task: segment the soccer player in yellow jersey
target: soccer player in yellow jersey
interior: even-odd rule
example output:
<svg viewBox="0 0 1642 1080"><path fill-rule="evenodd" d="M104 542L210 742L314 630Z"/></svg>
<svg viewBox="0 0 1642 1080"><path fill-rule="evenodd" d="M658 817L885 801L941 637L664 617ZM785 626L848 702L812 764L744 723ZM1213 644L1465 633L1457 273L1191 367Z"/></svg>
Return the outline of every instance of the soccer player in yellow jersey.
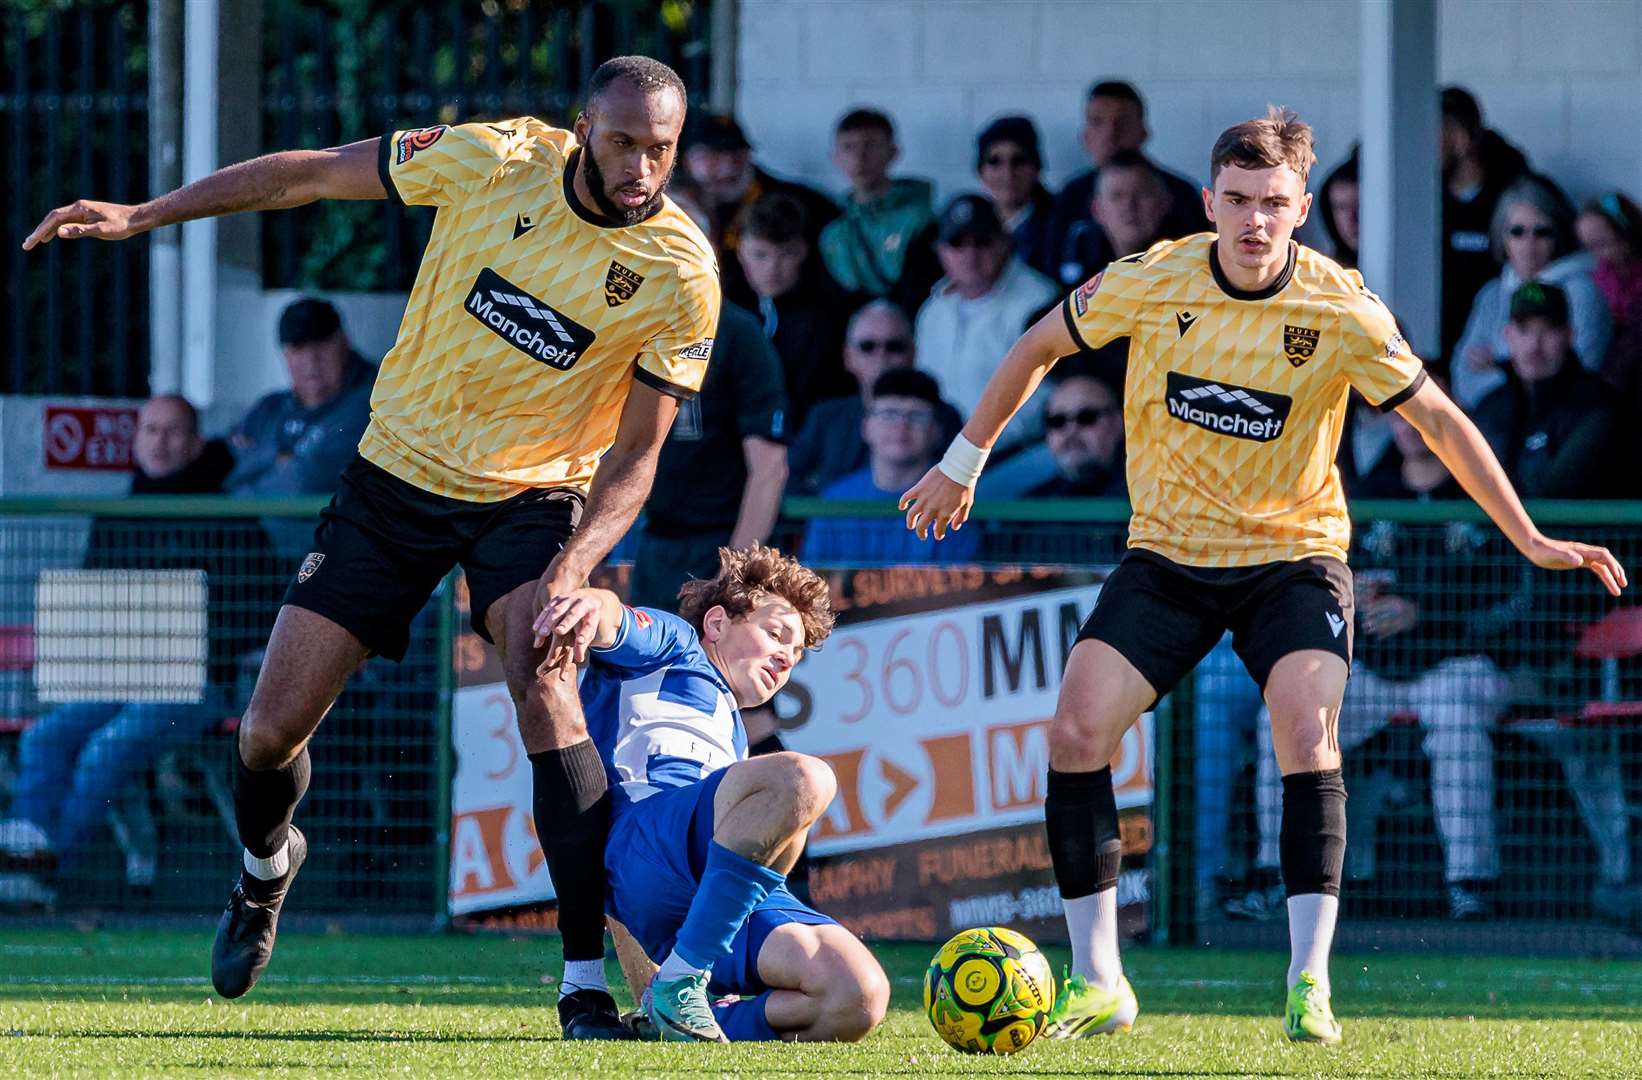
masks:
<svg viewBox="0 0 1642 1080"><path fill-rule="evenodd" d="M1127 335L1131 340L1124 405L1131 517L1128 553L1108 580L1069 658L1051 731L1046 823L1073 947L1073 968L1056 1006L1051 1035L1070 1038L1130 1029L1138 1008L1117 954L1116 886L1121 848L1109 763L1125 731L1207 653L1226 629L1269 706L1275 750L1284 778L1281 869L1287 886L1291 944L1285 1029L1293 1040L1338 1042L1341 1034L1330 1007L1327 961L1336 919L1345 840L1345 798L1336 723L1350 661L1353 596L1345 560L1350 526L1334 460L1350 389L1408 420L1526 558L1545 569L1590 569L1613 594L1626 585L1625 571L1604 548L1546 538L1533 524L1476 428L1425 373L1382 304L1351 271L1291 240L1312 205L1305 183L1314 161L1310 128L1287 110L1225 130L1213 148L1205 207L1216 231L1161 244L1108 265L1025 333L1002 360L974 414L943 460L902 498L909 527L940 536L964 523L987 450L1059 357Z"/></svg>
<svg viewBox="0 0 1642 1080"><path fill-rule="evenodd" d="M118 239L197 217L298 206L321 198L394 200L437 208L433 231L396 340L375 379L371 422L285 598L236 741L234 798L245 863L219 927L213 955L213 985L227 998L249 991L271 956L278 913L308 845L290 821L310 779L307 742L349 677L369 654L402 658L411 620L453 565L467 572L475 630L497 646L533 770L535 824L558 895L566 965L558 1010L567 1038L624 1036L603 976L604 849L610 811L605 772L581 714L570 650L536 623L549 599L577 589L631 524L652 483L657 456L678 405L701 386L719 312L717 269L706 237L664 194L686 113L685 86L668 66L644 57L620 57L596 69L573 132L530 118L406 130L332 149L277 153L235 165L136 207L84 201L54 210L24 243L26 249L56 238Z"/></svg>

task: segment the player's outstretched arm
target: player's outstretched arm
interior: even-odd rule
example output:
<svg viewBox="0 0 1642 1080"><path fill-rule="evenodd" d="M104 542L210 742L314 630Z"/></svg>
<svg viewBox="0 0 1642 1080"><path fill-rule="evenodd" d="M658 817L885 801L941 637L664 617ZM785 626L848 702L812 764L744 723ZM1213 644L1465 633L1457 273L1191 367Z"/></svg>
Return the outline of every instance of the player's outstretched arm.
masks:
<svg viewBox="0 0 1642 1080"><path fill-rule="evenodd" d="M987 455L1011 419L1030 398L1048 372L1060 358L1078 351L1058 305L1025 332L1013 345L989 381L975 410L940 464L935 467L901 497L899 508L906 513L907 526L924 540L932 528L937 540L943 539L948 528L956 531L967 519L974 496L974 488Z"/></svg>
<svg viewBox="0 0 1642 1080"><path fill-rule="evenodd" d="M537 647L549 639L569 649L576 664L586 662L588 648L608 649L615 644L621 625L621 603L616 594L607 590L586 588L554 596L538 616L534 624Z"/></svg>
<svg viewBox="0 0 1642 1080"><path fill-rule="evenodd" d="M232 165L158 198L134 206L81 199L51 211L21 244L25 251L58 238L118 240L184 221L241 212L291 208L322 199L383 199L387 195L377 170L378 137L328 149L278 152Z"/></svg>
<svg viewBox="0 0 1642 1080"><path fill-rule="evenodd" d="M1556 570L1589 569L1613 596L1628 585L1625 569L1606 547L1544 537L1529 517L1492 450L1474 424L1437 384L1427 379L1419 391L1396 411L1420 432L1425 441L1470 496L1477 502L1521 553L1539 567Z"/></svg>
<svg viewBox="0 0 1642 1080"><path fill-rule="evenodd" d="M652 486L658 455L677 413L678 399L639 381L633 383L622 412L615 441L600 461L591 484L585 512L573 535L543 574L537 592L537 648L546 640L541 630L541 615L553 597L577 590L632 525Z"/></svg>

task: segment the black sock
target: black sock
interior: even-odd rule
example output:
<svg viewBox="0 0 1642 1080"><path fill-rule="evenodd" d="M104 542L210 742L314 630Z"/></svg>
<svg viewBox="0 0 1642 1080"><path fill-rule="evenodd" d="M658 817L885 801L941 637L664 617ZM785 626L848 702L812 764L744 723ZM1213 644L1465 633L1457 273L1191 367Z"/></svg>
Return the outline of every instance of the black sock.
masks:
<svg viewBox="0 0 1642 1080"><path fill-rule="evenodd" d="M610 819L610 800L605 768L591 739L573 745L529 755L533 770L533 805L537 834L558 897L559 925L566 960L594 960L604 958L605 899L606 881L604 854Z"/></svg>
<svg viewBox="0 0 1642 1080"><path fill-rule="evenodd" d="M771 734L750 745L748 749L749 758L784 752L786 748L778 733Z"/></svg>
<svg viewBox="0 0 1642 1080"><path fill-rule="evenodd" d="M245 765L236 742L232 753L234 762L233 781L236 825L240 841L255 858L269 858L286 843L294 811L308 789L311 775L311 761L306 745L292 762L280 768L255 772Z"/></svg>
<svg viewBox="0 0 1642 1080"><path fill-rule="evenodd" d="M1075 900L1116 886L1121 860L1121 841L1110 767L1088 772L1064 773L1049 769L1045 813L1051 857L1061 897Z"/></svg>
<svg viewBox="0 0 1642 1080"><path fill-rule="evenodd" d="M1338 897L1343 873L1343 860L1346 843L1346 792L1341 769L1292 774L1282 777L1284 789L1280 838L1281 869L1287 896L1321 893Z"/></svg>

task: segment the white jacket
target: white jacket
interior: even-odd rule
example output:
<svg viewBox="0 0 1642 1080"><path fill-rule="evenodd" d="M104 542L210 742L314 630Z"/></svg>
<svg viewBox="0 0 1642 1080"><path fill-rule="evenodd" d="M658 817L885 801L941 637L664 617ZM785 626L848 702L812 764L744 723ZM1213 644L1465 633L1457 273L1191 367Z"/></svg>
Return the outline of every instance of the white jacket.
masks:
<svg viewBox="0 0 1642 1080"><path fill-rule="evenodd" d="M991 375L1034 316L1051 304L1063 292L1059 286L1012 255L991 292L973 301L962 301L945 278L938 282L916 317L916 366L938 380L944 396L967 420L974 410ZM1023 416L1005 433L1004 442L1012 444L1031 431L1029 417Z"/></svg>
<svg viewBox="0 0 1642 1080"><path fill-rule="evenodd" d="M1509 353L1503 334L1508 321L1511 297L1524 282L1508 263L1501 274L1484 285L1476 296L1461 337L1450 360L1453 399L1469 410L1505 381L1504 365ZM1611 336L1611 315L1606 301L1593 279L1594 260L1582 251L1551 261L1536 278L1539 283L1558 286L1567 294L1573 351L1587 370L1596 371L1603 363ZM1486 370L1473 369L1465 357L1475 344L1488 348L1500 363Z"/></svg>

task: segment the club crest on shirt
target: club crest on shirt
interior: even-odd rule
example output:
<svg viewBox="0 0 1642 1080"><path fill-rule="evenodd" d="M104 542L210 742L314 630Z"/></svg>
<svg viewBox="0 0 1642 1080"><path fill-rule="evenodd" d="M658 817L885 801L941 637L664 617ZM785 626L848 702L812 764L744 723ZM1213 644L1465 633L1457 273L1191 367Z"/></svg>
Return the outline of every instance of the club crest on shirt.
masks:
<svg viewBox="0 0 1642 1080"><path fill-rule="evenodd" d="M306 582L317 572L325 558L325 553L313 552L307 555L300 566L297 576L298 583Z"/></svg>
<svg viewBox="0 0 1642 1080"><path fill-rule="evenodd" d="M1315 329L1284 325L1284 353L1291 365L1297 368L1303 365L1314 356L1320 337L1320 331Z"/></svg>
<svg viewBox="0 0 1642 1080"><path fill-rule="evenodd" d="M621 305L632 299L644 280L642 276L612 260L607 275L604 286L605 299L608 306L613 308Z"/></svg>
<svg viewBox="0 0 1642 1080"><path fill-rule="evenodd" d="M396 164L402 165L411 160L416 153L431 148L448 129L448 125L437 125L428 127L404 131L397 140Z"/></svg>

